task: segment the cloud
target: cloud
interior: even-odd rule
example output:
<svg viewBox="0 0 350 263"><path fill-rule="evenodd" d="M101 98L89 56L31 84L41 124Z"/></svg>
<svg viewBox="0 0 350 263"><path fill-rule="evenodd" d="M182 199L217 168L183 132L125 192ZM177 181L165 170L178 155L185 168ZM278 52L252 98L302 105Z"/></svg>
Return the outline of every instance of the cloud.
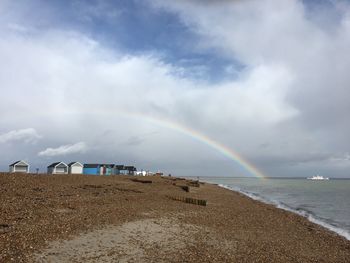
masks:
<svg viewBox="0 0 350 263"><path fill-rule="evenodd" d="M145 139L137 136L130 136L126 142L124 143L127 145L131 146L135 146L139 145L143 143Z"/></svg>
<svg viewBox="0 0 350 263"><path fill-rule="evenodd" d="M10 131L6 133L0 134L0 143L4 143L20 141L27 143L33 143L40 139L41 137L37 132L35 129L31 128L25 128L27 129L23 129Z"/></svg>
<svg viewBox="0 0 350 263"><path fill-rule="evenodd" d="M153 7L165 14L175 14L184 28L199 38L188 38L199 41L186 45L192 49L186 51L197 56L204 53L206 58L223 58L232 61L233 68L237 60L241 67L228 70L234 77L208 82L183 74L189 70L184 63L169 62L156 50L147 49L143 52L129 53L122 49L106 47L92 29L88 35L67 23L60 27L56 20L51 25L48 14L40 30L36 30L38 18L30 18L29 6L16 13L19 4L5 10L7 15L0 18L3 25L13 25L8 28L0 27L0 92L8 97L0 105L0 126L14 129L18 123L40 130L45 136L46 142L40 141L38 147L28 147L27 157L50 145L60 145L62 141L82 141L86 143L61 146L40 151L39 156L52 156L85 152L84 158L93 161L134 163L142 165L144 169L163 167L173 174L178 169L183 174L208 173L209 166L216 167L217 163L228 162L215 169L216 173L233 175L237 165L188 136L177 133L173 127L178 123L200 132L234 150L251 160L270 175L280 175L275 167L280 166L288 170L291 163L314 165L323 161L323 152L332 157L349 150L350 142L347 137L350 132L348 117L350 110L350 94L347 85L350 81L348 70L350 66L350 10L348 6L333 7L332 17L336 15L338 19L328 19L328 12L315 10L310 14L302 1L204 1L150 1ZM80 19L87 19L92 26L95 20L103 20L106 4L95 9L90 4L83 10ZM198 74L204 76L208 74L208 70L198 67ZM323 28L317 21L328 21L333 24ZM144 138L143 133L156 132L156 136ZM118 38L106 28L103 37L113 34L114 40ZM117 19L118 14L111 13L107 20ZM203 159L207 163L207 168L202 168ZM23 13L27 14L24 23L21 18ZM87 146L93 147L95 151L87 151ZM22 24L31 30L21 30ZM85 3L80 1L75 6L79 6ZM328 167L333 167L331 162L327 162ZM15 149L8 149L15 155Z"/></svg>
<svg viewBox="0 0 350 263"><path fill-rule="evenodd" d="M29 29L22 25L14 23L10 23L9 25L8 23L8 28L12 30L17 31L21 33L24 33L29 31Z"/></svg>
<svg viewBox="0 0 350 263"><path fill-rule="evenodd" d="M320 153L327 152L331 155L348 151L350 144L346 137L350 130L348 115L350 111L350 92L348 85L350 78L347 72L350 65L350 7L342 1L332 1L327 4L306 5L304 1L276 1L272 0L258 1L212 1L203 5L200 1L175 1L167 2L156 0L149 0L155 8L176 14L189 29L200 38L196 48L203 51L216 52L217 55L238 60L245 69L238 74L240 79L244 73L248 84L242 90L247 93L248 100L241 96L239 89L232 90L232 96L240 97L239 101L232 100L232 104L238 104L237 108L244 109L251 108L253 112L236 110L238 116L226 116L227 112L233 112L222 104L223 113L217 116L221 123L225 119L231 123L225 125L237 128L234 134L239 135L239 140L246 142L246 147L242 150L238 142L238 149L246 153L254 159L263 160L267 155L276 161L270 163L269 168L278 165L280 161L278 157L297 162L300 155L307 157L308 152ZM282 69L284 74L270 91L263 87L273 87L269 82L272 75ZM269 149L257 147L255 154L251 142L259 146L265 138L269 141ZM255 72L265 68L251 93L247 92L254 84ZM240 115L245 121L239 126L234 126ZM266 125L269 120L268 115L273 121ZM273 113L275 106L278 114ZM210 106L210 98L206 104ZM331 161L327 164L332 167Z"/></svg>
<svg viewBox="0 0 350 263"><path fill-rule="evenodd" d="M78 143L66 145L63 145L56 148L48 148L38 153L39 156L50 157L58 156L62 156L71 154L82 153L87 153L85 152L89 149L88 148L85 142L78 142Z"/></svg>
<svg viewBox="0 0 350 263"><path fill-rule="evenodd" d="M73 1L72 6L78 16L78 18L84 21L85 22L91 22L95 19L101 19L101 18L105 19L110 22L115 22L120 16L123 12L123 10L121 9L117 9L108 1L102 0L99 0L95 1L91 2L93 3L88 3L85 1Z"/></svg>

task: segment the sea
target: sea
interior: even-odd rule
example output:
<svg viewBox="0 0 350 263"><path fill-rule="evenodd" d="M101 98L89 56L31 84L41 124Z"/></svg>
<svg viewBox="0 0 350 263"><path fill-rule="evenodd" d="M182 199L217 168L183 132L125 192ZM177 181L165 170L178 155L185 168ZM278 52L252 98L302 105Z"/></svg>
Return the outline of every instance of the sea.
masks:
<svg viewBox="0 0 350 263"><path fill-rule="evenodd" d="M235 191L239 192L253 199L274 205L278 208L290 211L305 217L311 221L339 234L350 241L350 179L311 180L304 178L263 178L265 179L253 178L221 177L199 177L200 181L218 184L220 186Z"/></svg>

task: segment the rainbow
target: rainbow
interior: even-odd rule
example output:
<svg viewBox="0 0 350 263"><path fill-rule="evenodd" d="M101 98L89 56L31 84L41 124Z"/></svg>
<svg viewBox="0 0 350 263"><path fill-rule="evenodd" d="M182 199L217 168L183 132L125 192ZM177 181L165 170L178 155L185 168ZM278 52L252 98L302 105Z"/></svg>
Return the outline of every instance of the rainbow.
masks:
<svg viewBox="0 0 350 263"><path fill-rule="evenodd" d="M142 113L119 110L118 109L117 113L144 120L155 124L161 126L174 130L192 138L204 144L217 151L231 160L237 163L252 175L258 178L266 178L266 176L253 165L242 157L236 152L224 145L220 143L200 132L189 127L183 125L174 121L168 119L150 116Z"/></svg>

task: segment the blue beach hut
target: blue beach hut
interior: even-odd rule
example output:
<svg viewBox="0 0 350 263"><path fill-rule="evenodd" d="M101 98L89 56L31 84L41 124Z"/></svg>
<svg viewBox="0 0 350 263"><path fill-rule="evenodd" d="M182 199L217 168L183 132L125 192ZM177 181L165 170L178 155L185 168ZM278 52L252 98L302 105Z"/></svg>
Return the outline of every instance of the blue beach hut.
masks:
<svg viewBox="0 0 350 263"><path fill-rule="evenodd" d="M84 164L83 169L83 174L90 175L100 175L100 165L98 164Z"/></svg>
<svg viewBox="0 0 350 263"><path fill-rule="evenodd" d="M114 173L114 169L115 165L113 164L84 164L83 171L84 174L89 175L111 175Z"/></svg>

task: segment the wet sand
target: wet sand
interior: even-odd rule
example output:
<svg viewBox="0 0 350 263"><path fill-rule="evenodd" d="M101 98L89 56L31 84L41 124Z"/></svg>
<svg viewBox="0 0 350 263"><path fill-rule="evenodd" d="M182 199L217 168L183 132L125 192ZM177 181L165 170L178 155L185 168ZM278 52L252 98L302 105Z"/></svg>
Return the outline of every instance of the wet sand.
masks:
<svg viewBox="0 0 350 263"><path fill-rule="evenodd" d="M150 177L136 177L143 180L151 180L153 183L144 183L130 180L135 177L121 176L102 177L77 175L25 175L1 173L0 178L0 262L350 262L350 242L330 231L310 222L305 218L250 199L238 193L209 184L202 184L198 187L191 186L191 181L172 178ZM207 200L207 206L201 206L174 200L168 197L189 197ZM186 192L181 186L190 185L190 192Z"/></svg>

